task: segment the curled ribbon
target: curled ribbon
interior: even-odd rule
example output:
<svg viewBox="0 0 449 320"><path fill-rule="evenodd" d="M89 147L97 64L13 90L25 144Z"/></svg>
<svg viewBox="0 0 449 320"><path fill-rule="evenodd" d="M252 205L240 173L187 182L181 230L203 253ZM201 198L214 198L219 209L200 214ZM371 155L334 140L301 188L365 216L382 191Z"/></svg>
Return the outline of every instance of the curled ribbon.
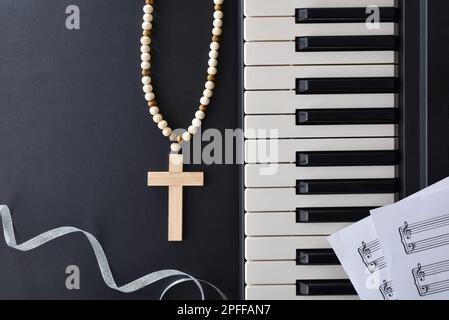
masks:
<svg viewBox="0 0 449 320"><path fill-rule="evenodd" d="M90 233L74 227L61 227L43 233L21 244L17 244L11 214L7 205L0 205L0 215L3 226L4 237L7 245L12 248L21 251L29 251L34 249L60 237L73 233L82 233L88 240L94 252L102 276L105 283L109 288L125 293L132 293L164 279L175 277L181 277L181 279L177 279L167 286L159 298L163 299L166 293L172 288L181 283L193 281L198 288L202 300L206 300L201 282L215 290L223 300L227 300L226 295L217 287L207 281L201 280L181 271L168 269L158 271L151 273L122 286L117 285L111 271L107 258L101 245L97 239Z"/></svg>

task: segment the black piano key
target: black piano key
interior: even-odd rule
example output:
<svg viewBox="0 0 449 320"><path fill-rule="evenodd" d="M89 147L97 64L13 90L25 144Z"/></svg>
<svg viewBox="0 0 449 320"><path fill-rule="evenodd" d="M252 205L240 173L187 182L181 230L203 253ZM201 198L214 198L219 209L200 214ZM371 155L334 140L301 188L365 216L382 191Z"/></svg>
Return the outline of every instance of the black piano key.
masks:
<svg viewBox="0 0 449 320"><path fill-rule="evenodd" d="M324 166L372 166L395 165L399 164L400 159L400 155L398 151L339 151L331 152L326 151L322 152L296 152L296 165L301 167Z"/></svg>
<svg viewBox="0 0 449 320"><path fill-rule="evenodd" d="M398 122L398 109L394 108L374 108L370 109L324 109L302 110L296 110L296 125L332 125L369 124L393 124Z"/></svg>
<svg viewBox="0 0 449 320"><path fill-rule="evenodd" d="M350 7L348 8L306 8L296 9L296 23L365 23L370 16L372 16L373 12L365 7ZM397 8L391 7L379 7L379 22L397 22L399 19L399 12Z"/></svg>
<svg viewBox="0 0 449 320"><path fill-rule="evenodd" d="M375 209L375 207L349 207L347 208L298 208L296 211L296 222L299 223L350 223L357 222L369 216L371 210Z"/></svg>
<svg viewBox="0 0 449 320"><path fill-rule="evenodd" d="M379 93L398 93L399 83L397 78L385 77L373 78L320 78L300 79L296 79L296 94L346 94Z"/></svg>
<svg viewBox="0 0 449 320"><path fill-rule="evenodd" d="M397 36L312 36L308 37L296 37L296 52L311 51L309 52L332 51L378 51L397 50L399 41Z"/></svg>
<svg viewBox="0 0 449 320"><path fill-rule="evenodd" d="M297 194L307 194L311 195L328 194L367 194L390 193L394 193L399 191L399 184L397 179L349 179L347 180L301 180L297 181Z"/></svg>
<svg viewBox="0 0 449 320"><path fill-rule="evenodd" d="M335 253L332 249L298 249L296 254L297 260L297 265L339 265L340 263Z"/></svg>
<svg viewBox="0 0 449 320"><path fill-rule="evenodd" d="M296 284L298 296L312 296L335 295L357 295L356 291L349 280L297 280Z"/></svg>

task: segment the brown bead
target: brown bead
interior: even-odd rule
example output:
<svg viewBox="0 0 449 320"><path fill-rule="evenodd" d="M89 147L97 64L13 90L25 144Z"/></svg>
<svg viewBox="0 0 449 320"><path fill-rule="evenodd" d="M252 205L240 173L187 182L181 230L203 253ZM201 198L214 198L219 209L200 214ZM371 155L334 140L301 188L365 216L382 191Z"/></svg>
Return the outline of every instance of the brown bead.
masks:
<svg viewBox="0 0 449 320"><path fill-rule="evenodd" d="M222 11L222 5L218 4L217 3L214 7L214 10L217 11Z"/></svg>
<svg viewBox="0 0 449 320"><path fill-rule="evenodd" d="M215 79L215 75L208 74L210 75L207 76L207 80L210 81L215 82L216 78Z"/></svg>
<svg viewBox="0 0 449 320"><path fill-rule="evenodd" d="M215 42L220 42L220 36L215 35L212 37L212 41Z"/></svg>
<svg viewBox="0 0 449 320"><path fill-rule="evenodd" d="M200 111L205 112L207 111L207 107L203 105L200 105L199 108Z"/></svg>
<svg viewBox="0 0 449 320"><path fill-rule="evenodd" d="M145 3L148 5L153 5L154 4L154 0L145 0Z"/></svg>
<svg viewBox="0 0 449 320"><path fill-rule="evenodd" d="M148 69L142 69L142 76L150 76L150 70Z"/></svg>
<svg viewBox="0 0 449 320"><path fill-rule="evenodd" d="M142 36L150 37L151 35L151 30L144 30L142 34L144 35Z"/></svg>
<svg viewBox="0 0 449 320"><path fill-rule="evenodd" d="M148 106L151 107L157 106L157 101L156 100L152 100L148 102Z"/></svg>
<svg viewBox="0 0 449 320"><path fill-rule="evenodd" d="M183 141L182 136L178 136L177 138L177 142L180 143Z"/></svg>

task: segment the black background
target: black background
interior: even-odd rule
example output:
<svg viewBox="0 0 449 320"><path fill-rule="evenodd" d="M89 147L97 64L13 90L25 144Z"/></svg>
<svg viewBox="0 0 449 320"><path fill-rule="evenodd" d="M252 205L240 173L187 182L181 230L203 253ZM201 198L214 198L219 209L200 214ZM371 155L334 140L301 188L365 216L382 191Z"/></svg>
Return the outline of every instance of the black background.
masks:
<svg viewBox="0 0 449 320"><path fill-rule="evenodd" d="M118 284L122 285L146 274L160 269L175 268L216 284L231 298L239 297L239 244L238 167L221 165L205 166L187 166L186 170L205 170L206 188L186 188L184 193L185 241L181 243L167 243L167 189L146 187L147 171L166 171L169 144L149 118L141 87L140 70L140 42L143 0L0 0L0 202L10 206L19 243L40 233L59 226L75 226L94 234L104 247ZM192 118L203 89L212 22L213 2L209 0L163 0L156 3L153 44L153 76L157 97L162 110L172 127L186 127ZM59 239L30 252L22 253L9 248L0 240L0 299L145 299L158 298L164 283L146 288L134 294L123 294L107 288L100 275L95 258L88 242L79 233ZM237 72L237 1L229 0L225 2L225 22L217 90L205 124L206 128L234 128L238 125ZM81 291L68 291L65 286L65 267L73 264L79 266L81 273ZM71 4L78 5L81 11L81 30L65 29L66 7ZM197 292L186 284L170 293L171 298L198 298Z"/></svg>

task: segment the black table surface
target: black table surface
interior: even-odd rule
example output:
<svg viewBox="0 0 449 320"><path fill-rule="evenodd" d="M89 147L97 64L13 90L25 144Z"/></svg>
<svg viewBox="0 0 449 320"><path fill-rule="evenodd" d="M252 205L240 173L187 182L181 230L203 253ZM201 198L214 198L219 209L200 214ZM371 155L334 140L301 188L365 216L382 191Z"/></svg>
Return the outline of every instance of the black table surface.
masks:
<svg viewBox="0 0 449 320"><path fill-rule="evenodd" d="M181 243L167 243L167 188L147 188L147 171L166 171L169 144L150 119L141 89L140 68L140 42L143 1L115 0L1 0L0 9L0 203L10 205L19 243L58 226L75 226L94 234L104 247L118 284L122 285L153 271L169 268L178 269L215 284L230 298L238 298L240 289L239 170L236 165L189 165L184 169L205 172L206 184L205 188L186 188L184 192L185 241ZM158 102L173 128L187 127L198 105L205 79L212 21L213 4L211 0L163 0L156 4L153 43L153 76ZM107 288L100 275L94 255L89 244L81 234L74 234L59 239L32 251L23 253L9 248L0 240L0 299L157 299L166 281L131 294L124 294ZM221 130L238 127L238 81L237 0L224 3L225 21L217 89L204 126ZM80 6L81 30L66 30L66 6ZM67 265L77 265L80 269L80 290L66 290ZM187 282L171 292L169 298L198 299L198 292Z"/></svg>

